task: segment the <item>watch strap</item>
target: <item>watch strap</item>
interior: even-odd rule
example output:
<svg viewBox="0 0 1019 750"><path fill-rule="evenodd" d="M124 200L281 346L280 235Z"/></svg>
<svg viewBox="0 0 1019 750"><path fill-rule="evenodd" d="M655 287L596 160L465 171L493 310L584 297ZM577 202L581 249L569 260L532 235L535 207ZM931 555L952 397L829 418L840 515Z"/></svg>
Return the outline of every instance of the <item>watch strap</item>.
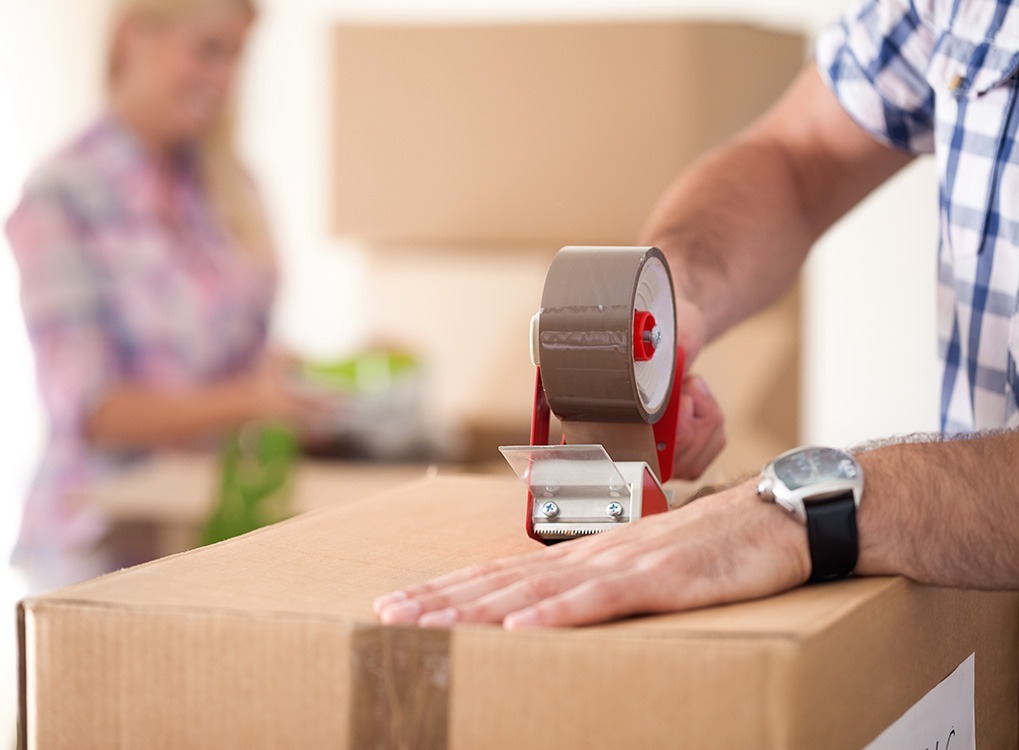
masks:
<svg viewBox="0 0 1019 750"><path fill-rule="evenodd" d="M856 566L859 549L855 499L852 489L835 495L819 499L805 499L804 505L812 569L809 581L814 582L836 580L848 576Z"/></svg>

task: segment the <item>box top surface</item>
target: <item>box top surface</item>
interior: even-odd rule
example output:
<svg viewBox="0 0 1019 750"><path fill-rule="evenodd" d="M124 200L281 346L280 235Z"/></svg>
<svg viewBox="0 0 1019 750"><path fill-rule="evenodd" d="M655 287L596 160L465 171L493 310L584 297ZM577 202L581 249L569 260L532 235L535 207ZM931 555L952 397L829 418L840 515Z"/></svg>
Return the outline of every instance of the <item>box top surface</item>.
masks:
<svg viewBox="0 0 1019 750"><path fill-rule="evenodd" d="M220 544L169 557L42 595L26 602L28 610L51 607L111 607L165 611L224 612L264 617L336 619L352 625L375 623L370 604L375 596L477 562L535 549L538 544L524 535L524 490L514 479L440 476L427 479L340 507L313 512ZM906 583L899 579L861 579L805 588L769 599L678 614L636 618L587 630L618 637L689 638L768 638L796 641L824 629L846 615Z"/></svg>

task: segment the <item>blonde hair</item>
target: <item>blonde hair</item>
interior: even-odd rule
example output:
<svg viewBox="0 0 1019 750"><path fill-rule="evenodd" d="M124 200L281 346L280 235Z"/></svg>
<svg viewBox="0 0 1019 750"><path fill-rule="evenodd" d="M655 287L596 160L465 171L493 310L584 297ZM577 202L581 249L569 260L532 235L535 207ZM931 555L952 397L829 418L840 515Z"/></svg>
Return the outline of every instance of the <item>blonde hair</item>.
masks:
<svg viewBox="0 0 1019 750"><path fill-rule="evenodd" d="M234 108L228 103L204 134L199 145L199 162L204 189L216 215L230 234L237 248L257 257L269 257L272 252L271 234L256 190L236 155L235 142ZM112 89L118 72L117 47L118 29L127 18L167 19L213 7L233 7L255 16L258 10L253 0L114 0L107 53L106 79L108 89Z"/></svg>

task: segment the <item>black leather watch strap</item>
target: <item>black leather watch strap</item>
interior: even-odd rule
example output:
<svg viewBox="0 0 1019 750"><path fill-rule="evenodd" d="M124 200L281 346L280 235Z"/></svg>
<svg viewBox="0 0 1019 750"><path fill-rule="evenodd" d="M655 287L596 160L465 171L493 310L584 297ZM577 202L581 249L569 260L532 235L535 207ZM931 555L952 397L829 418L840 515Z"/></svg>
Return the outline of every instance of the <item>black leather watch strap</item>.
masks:
<svg viewBox="0 0 1019 750"><path fill-rule="evenodd" d="M856 507L852 489L842 493L821 499L805 499L804 503L807 522L808 541L812 565L811 582L829 581L846 577L855 567L858 556L858 533L856 519Z"/></svg>

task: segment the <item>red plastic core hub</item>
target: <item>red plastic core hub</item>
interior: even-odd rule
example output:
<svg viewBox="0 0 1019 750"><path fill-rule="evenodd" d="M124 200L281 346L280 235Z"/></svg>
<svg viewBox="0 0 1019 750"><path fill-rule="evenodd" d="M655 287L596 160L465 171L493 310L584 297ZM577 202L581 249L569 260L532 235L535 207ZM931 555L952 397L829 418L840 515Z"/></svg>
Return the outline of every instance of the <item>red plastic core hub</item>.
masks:
<svg viewBox="0 0 1019 750"><path fill-rule="evenodd" d="M656 332L657 325L655 319L651 313L646 311L636 311L634 315L633 332L633 348L635 361L641 362L650 360L655 352L658 342Z"/></svg>

